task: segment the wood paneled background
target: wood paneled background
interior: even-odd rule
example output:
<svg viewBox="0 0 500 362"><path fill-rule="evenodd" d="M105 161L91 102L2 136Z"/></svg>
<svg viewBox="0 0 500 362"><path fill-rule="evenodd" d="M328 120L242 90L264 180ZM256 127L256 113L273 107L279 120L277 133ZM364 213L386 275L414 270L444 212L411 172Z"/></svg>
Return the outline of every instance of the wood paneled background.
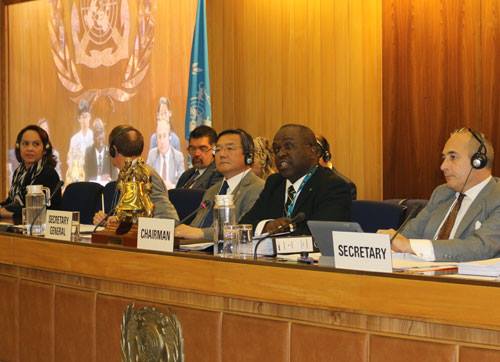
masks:
<svg viewBox="0 0 500 362"><path fill-rule="evenodd" d="M318 133L325 135L331 141L334 164L357 183L360 198L382 198L381 163L381 5L381 0L310 0L249 0L243 1L221 0L207 0L214 117L216 125L221 129L231 127L245 127L251 134L272 137L281 124L295 122L305 123Z"/></svg>
<svg viewBox="0 0 500 362"><path fill-rule="evenodd" d="M214 126L219 130L230 127L243 127L255 135L272 136L282 123L303 122L331 140L336 167L357 182L360 197L381 198L381 162L381 0L361 1L355 0L275 1L251 0L236 2L228 0L207 0ZM48 1L38 0L8 7L9 38L9 139L13 139L19 128L19 123L45 115L58 126L51 137L62 155L66 155L69 136L76 131L75 106L67 97L67 91L59 84L51 57L47 26ZM174 110L174 126L182 135L188 65L196 1L181 2L173 1L158 1L158 18L152 68L138 91L138 95L126 104L116 104L113 113L104 99L94 105L95 113L113 125L127 118L147 134L153 131L155 106L158 95L169 94L176 106ZM99 76L112 82L118 75L108 72ZM66 7L72 2L64 1Z"/></svg>
<svg viewBox="0 0 500 362"><path fill-rule="evenodd" d="M244 127L252 133L271 137L282 123L303 122L332 140L334 160L338 168L357 183L359 198L428 197L432 189L443 181L439 169L441 148L448 135L454 128L467 125L482 131L500 147L500 136L497 123L500 119L500 0L245 0L237 2L229 0L207 0L214 125L218 130L229 127ZM8 7L6 13L9 40L8 87L3 82L0 97L8 100L8 116L3 118L3 125L38 118L42 111L57 124L57 131L69 135L76 131L75 108L55 78L55 71L49 53L46 21L48 1L36 0ZM196 1L158 1L157 37L150 71L133 100L125 104L116 104L112 113L105 101L96 105L96 111L112 125L129 119L148 134L153 131L156 102L160 95L171 96L174 106L174 128L182 135L188 65ZM66 139L54 142L63 155L68 146ZM12 141L13 128L2 139L3 148ZM33 48L27 57L18 53L28 45ZM27 71L22 65L29 60L43 66L31 64ZM32 76L33 67L37 67L39 75ZM3 103L2 114L7 111ZM40 79L49 81L42 85Z"/></svg>
<svg viewBox="0 0 500 362"><path fill-rule="evenodd" d="M442 148L449 135L454 129L467 126L483 132L492 142L500 152L500 0L383 0L383 109L384 197L428 197L435 186L444 182L439 168ZM496 158L494 172L500 170L500 159Z"/></svg>

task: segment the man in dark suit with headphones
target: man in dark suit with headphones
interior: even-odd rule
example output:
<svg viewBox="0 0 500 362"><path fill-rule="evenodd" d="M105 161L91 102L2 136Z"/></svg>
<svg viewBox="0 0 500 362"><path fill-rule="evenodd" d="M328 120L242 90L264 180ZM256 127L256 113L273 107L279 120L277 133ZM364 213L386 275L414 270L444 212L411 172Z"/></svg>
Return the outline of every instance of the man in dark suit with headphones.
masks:
<svg viewBox="0 0 500 362"><path fill-rule="evenodd" d="M415 254L429 261L466 261L500 257L500 184L492 175L492 168L494 153L491 143L480 134L468 128L462 128L452 133L444 147L441 168L447 183L436 187L427 205L393 240L391 248L395 251ZM378 231L392 236L396 234L393 229Z"/></svg>
<svg viewBox="0 0 500 362"><path fill-rule="evenodd" d="M213 215L212 208L216 195L225 194L232 194L234 198L235 211L237 220L251 208L257 199L264 185L264 181L254 174L251 170L251 166L253 162L254 150L253 138L246 131L239 129L228 129L219 134L214 151L215 155L215 161L217 170L223 175L223 179L216 183L205 192L202 199L212 201L212 207L206 208L201 208L197 213L190 225L180 225L176 227L175 233L176 237L192 239L213 239Z"/></svg>
<svg viewBox="0 0 500 362"><path fill-rule="evenodd" d="M271 232L281 227L284 231L290 228L291 220L300 213L305 213L305 219L294 227L296 234L311 234L305 220L326 220L349 221L351 217L351 194L347 183L337 175L318 165L320 151L314 134L310 128L297 124L288 124L280 127L273 140L273 150L275 158L275 163L279 173L268 177L264 189L252 209L241 219L240 223L259 224L255 233L266 232Z"/></svg>
<svg viewBox="0 0 500 362"><path fill-rule="evenodd" d="M109 135L109 152L113 166L121 170L125 165L126 160L135 160L141 156L144 148L144 140L142 135L136 128L126 125L121 125L114 128ZM161 178L154 169L148 166L151 177L152 189L150 198L154 206L153 216L156 218L167 218L179 221L178 215L175 208L169 200L167 191L164 183ZM106 216L101 210L94 216L93 223L96 224L100 223Z"/></svg>

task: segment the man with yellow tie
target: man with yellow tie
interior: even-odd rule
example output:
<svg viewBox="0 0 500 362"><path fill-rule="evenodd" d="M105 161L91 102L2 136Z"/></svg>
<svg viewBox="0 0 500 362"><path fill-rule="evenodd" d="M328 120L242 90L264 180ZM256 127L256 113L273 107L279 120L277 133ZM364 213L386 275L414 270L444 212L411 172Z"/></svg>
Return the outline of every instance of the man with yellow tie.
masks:
<svg viewBox="0 0 500 362"><path fill-rule="evenodd" d="M441 169L446 180L446 184L438 186L434 191L427 205L392 241L392 250L399 252L411 253L430 261L466 261L500 257L500 184L492 175L494 152L492 145L483 135L468 128L463 128L453 132L445 145L442 154L443 158ZM379 232L394 235L395 230L379 230Z"/></svg>

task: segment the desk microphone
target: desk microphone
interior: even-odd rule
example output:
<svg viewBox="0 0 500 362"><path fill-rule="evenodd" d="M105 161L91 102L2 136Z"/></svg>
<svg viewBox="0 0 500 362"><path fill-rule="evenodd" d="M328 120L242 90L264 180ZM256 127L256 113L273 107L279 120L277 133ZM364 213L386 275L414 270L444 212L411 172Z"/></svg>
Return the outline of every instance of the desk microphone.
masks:
<svg viewBox="0 0 500 362"><path fill-rule="evenodd" d="M183 224L197 213L199 210L204 209L209 209L212 207L213 201L209 200L203 200L198 207L182 219L179 222L179 224Z"/></svg>
<svg viewBox="0 0 500 362"><path fill-rule="evenodd" d="M51 196L45 206L46 207L51 205L51 202L54 197L58 192L64 184L64 181L59 181L54 190L51 194ZM33 225L34 223L44 210L44 208L42 208L38 210L38 211L35 215L31 221L28 235L32 235L32 231Z"/></svg>
<svg viewBox="0 0 500 362"><path fill-rule="evenodd" d="M287 230L287 233L291 233L295 231L296 226L300 223L304 221L306 216L304 212L300 212L291 219L289 224L280 225L274 229L257 239L257 241L254 250L254 259L258 258L257 257L257 251L258 247L262 241L271 236L275 235L284 230Z"/></svg>
<svg viewBox="0 0 500 362"><path fill-rule="evenodd" d="M406 218L400 226L396 231L394 235L390 238L390 242L392 243L392 242L399 233L403 230L406 225L411 219L415 217L419 210L418 208L414 208L412 211Z"/></svg>

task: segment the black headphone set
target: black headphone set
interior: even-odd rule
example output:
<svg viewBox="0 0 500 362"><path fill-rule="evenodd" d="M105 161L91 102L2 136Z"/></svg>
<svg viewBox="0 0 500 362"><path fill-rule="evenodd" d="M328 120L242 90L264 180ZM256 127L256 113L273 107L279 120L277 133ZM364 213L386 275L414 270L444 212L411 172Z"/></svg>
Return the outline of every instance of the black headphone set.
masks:
<svg viewBox="0 0 500 362"><path fill-rule="evenodd" d="M473 136L479 143L480 144L477 151L471 156L471 164L472 168L476 169L480 169L484 168L487 164L488 160L487 155L487 149L485 145L483 137L472 129L468 128L469 131Z"/></svg>
<svg viewBox="0 0 500 362"><path fill-rule="evenodd" d="M124 127L118 131L110 140L109 149L109 153L110 157L115 158L117 154L118 151L116 146L115 143L116 139L118 139L118 137L128 132L129 131L135 130L135 128L131 127Z"/></svg>
<svg viewBox="0 0 500 362"><path fill-rule="evenodd" d="M253 140L251 136L245 131L241 129L237 129L236 131L240 134L241 139L243 148L244 156L244 161L246 165L252 165L254 161L254 156L255 148Z"/></svg>
<svg viewBox="0 0 500 362"><path fill-rule="evenodd" d="M245 165L252 165L254 161L254 156L255 148L253 140L251 136L245 130L241 129L232 129L230 130L221 132L218 137L220 137L226 134L238 134L240 137L242 145L244 156L244 161ZM214 153L215 156L215 150Z"/></svg>
<svg viewBox="0 0 500 362"><path fill-rule="evenodd" d="M329 148L329 146L325 138L321 136L315 139L320 150L320 156L325 162L329 162L330 161L332 157Z"/></svg>
<svg viewBox="0 0 500 362"><path fill-rule="evenodd" d="M22 162L22 160L20 150L20 143L25 132L32 130L38 133L39 134L43 144L44 143L45 143L44 150L45 148L45 152L51 154L52 152L52 146L50 142L49 137L46 131L42 128L36 125L30 125L21 130L18 135L16 139L15 148L15 155L18 162Z"/></svg>

